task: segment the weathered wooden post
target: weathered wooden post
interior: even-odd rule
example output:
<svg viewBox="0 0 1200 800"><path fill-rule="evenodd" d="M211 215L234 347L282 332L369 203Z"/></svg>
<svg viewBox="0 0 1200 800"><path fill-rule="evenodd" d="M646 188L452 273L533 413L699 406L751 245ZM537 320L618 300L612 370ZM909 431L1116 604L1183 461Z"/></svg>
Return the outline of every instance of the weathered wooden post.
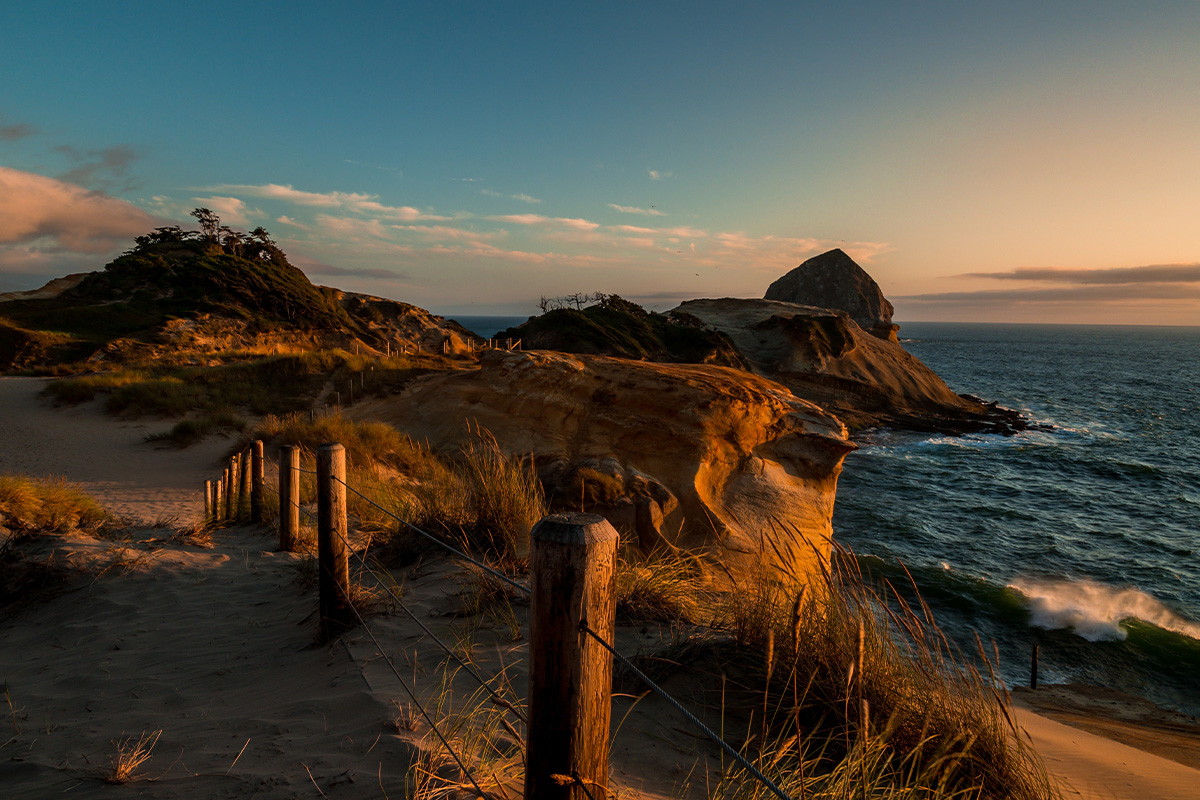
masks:
<svg viewBox="0 0 1200 800"><path fill-rule="evenodd" d="M319 597L320 637L325 640L338 636L350 627L352 612L349 601L348 534L345 471L345 450L342 444L320 444L317 454L317 526L319 573L318 579Z"/></svg>
<svg viewBox="0 0 1200 800"><path fill-rule="evenodd" d="M279 471L279 496L280 500L279 521L279 550L290 552L294 550L299 532L300 470L300 451L298 446L290 445L281 448Z"/></svg>
<svg viewBox="0 0 1200 800"><path fill-rule="evenodd" d="M240 458L239 473L240 481L238 515L239 520L244 521L248 519L251 499L252 483L252 455L247 449L241 453Z"/></svg>
<svg viewBox="0 0 1200 800"><path fill-rule="evenodd" d="M239 461L238 456L231 456L228 470L229 476L229 484L227 498L227 519L233 521L238 514L239 502L240 483L239 476Z"/></svg>
<svg viewBox="0 0 1200 800"><path fill-rule="evenodd" d="M530 568L531 576L529 707L525 791L525 800L592 800L606 797L608 777L612 655L584 631L585 626L606 642L612 642L615 626L615 569L618 533L601 515L566 513L547 516L531 532Z"/></svg>
<svg viewBox="0 0 1200 800"><path fill-rule="evenodd" d="M213 519L212 481L206 479L204 489L204 515L203 519L205 524L210 524Z"/></svg>
<svg viewBox="0 0 1200 800"><path fill-rule="evenodd" d="M224 521L226 510L226 498L225 494L228 481L227 471L223 471L221 478L214 484L213 525L218 524Z"/></svg>
<svg viewBox="0 0 1200 800"><path fill-rule="evenodd" d="M1037 690L1038 672L1039 650L1039 645L1035 642L1032 647L1031 665L1030 672L1030 686L1031 690Z"/></svg>
<svg viewBox="0 0 1200 800"><path fill-rule="evenodd" d="M264 484L265 476L264 453L264 443L260 440L254 440L251 450L252 468L252 478L250 498L250 511L251 521L256 524L260 524L263 520Z"/></svg>

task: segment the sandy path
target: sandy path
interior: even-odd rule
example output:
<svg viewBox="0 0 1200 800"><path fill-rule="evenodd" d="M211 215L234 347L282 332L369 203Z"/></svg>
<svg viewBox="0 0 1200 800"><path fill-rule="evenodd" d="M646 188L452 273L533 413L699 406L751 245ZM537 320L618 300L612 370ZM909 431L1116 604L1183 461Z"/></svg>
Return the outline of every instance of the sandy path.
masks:
<svg viewBox="0 0 1200 800"><path fill-rule="evenodd" d="M1054 721L1022 708L1014 708L1016 719L1029 735L1037 752L1043 759L1050 774L1058 779L1068 800L1196 800L1200 797L1200 771L1144 751Z"/></svg>
<svg viewBox="0 0 1200 800"><path fill-rule="evenodd" d="M145 556L130 572L81 581L74 592L34 607L0 623L0 673L16 711L5 721L0 743L16 734L16 741L0 749L0 795L8 798L128 796L166 798L285 798L318 796L314 781L328 797L383 797L380 780L391 797L403 797L405 776L414 750L390 725L395 713L388 693L374 694L343 643L314 647L316 593L298 584L295 555L270 552L268 536L239 528L220 534L213 550L170 544ZM163 733L144 772L155 780L110 787L99 779L119 738L159 730ZM59 550L87 556L112 545L76 537L58 541Z"/></svg>
<svg viewBox="0 0 1200 800"><path fill-rule="evenodd" d="M183 451L145 443L145 436L171 428L172 422L157 420L119 421L101 411L100 401L77 407L56 408L37 394L46 383L45 379L0 376L0 472L61 477L80 485L118 515L149 521L162 517L176 517L183 523L199 521L203 511L202 489L204 480L216 477L218 460L230 443L220 436Z"/></svg>

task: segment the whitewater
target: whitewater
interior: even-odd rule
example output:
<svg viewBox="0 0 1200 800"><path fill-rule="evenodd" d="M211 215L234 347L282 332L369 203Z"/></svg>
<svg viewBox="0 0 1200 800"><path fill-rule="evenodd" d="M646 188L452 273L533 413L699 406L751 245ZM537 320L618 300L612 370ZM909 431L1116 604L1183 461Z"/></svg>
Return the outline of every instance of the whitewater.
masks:
<svg viewBox="0 0 1200 800"><path fill-rule="evenodd" d="M969 650L976 634L997 644L1001 676L1010 684L1027 684L1030 649L1039 644L1042 681L1091 683L1130 692L1193 713L1200 711L1200 398L1200 328L913 323L901 327L901 342L957 390L1022 411L1037 425L1016 436L932 436L874 430L858 437L862 448L848 458L840 480L834 516L835 534L871 573L899 584L907 581L904 564L947 632Z"/></svg>

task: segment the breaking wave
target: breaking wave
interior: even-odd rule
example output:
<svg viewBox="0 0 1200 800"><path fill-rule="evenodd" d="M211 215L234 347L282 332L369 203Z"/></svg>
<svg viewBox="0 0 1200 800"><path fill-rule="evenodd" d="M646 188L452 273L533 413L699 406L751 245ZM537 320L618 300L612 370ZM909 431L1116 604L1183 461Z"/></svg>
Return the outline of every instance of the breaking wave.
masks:
<svg viewBox="0 0 1200 800"><path fill-rule="evenodd" d="M1134 588L1120 588L1090 581L1045 581L1018 579L1008 585L1023 596L1031 613L1031 626L1047 629L1070 629L1088 641L1123 641L1129 633L1122 623L1135 619L1200 641L1200 625L1184 618L1144 591Z"/></svg>

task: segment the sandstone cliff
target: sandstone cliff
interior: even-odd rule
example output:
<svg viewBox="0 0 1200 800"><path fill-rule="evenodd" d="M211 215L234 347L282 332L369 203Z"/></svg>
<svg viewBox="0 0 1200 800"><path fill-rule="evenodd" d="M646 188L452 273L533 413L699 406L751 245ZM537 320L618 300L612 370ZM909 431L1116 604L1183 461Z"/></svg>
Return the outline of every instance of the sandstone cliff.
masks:
<svg viewBox="0 0 1200 800"><path fill-rule="evenodd" d="M832 310L770 300L730 299L686 301L676 310L690 314L729 336L756 373L778 381L797 395L830 411L853 429L878 426L957 433L974 431L1010 433L1026 426L1019 414L954 393L940 377L898 343L866 333L847 314Z"/></svg>
<svg viewBox="0 0 1200 800"><path fill-rule="evenodd" d="M400 395L355 406L351 415L382 420L437 448L453 448L467 439L469 423L490 430L507 452L533 455L551 490L580 466L619 489L601 511L648 550L665 543L706 552L737 571L762 563L785 563L805 573L829 555L834 491L844 457L853 449L839 420L773 382L725 367L637 362L595 356L499 351L484 354L479 370L431 375L418 380ZM554 500L569 507L573 498L559 496Z"/></svg>

